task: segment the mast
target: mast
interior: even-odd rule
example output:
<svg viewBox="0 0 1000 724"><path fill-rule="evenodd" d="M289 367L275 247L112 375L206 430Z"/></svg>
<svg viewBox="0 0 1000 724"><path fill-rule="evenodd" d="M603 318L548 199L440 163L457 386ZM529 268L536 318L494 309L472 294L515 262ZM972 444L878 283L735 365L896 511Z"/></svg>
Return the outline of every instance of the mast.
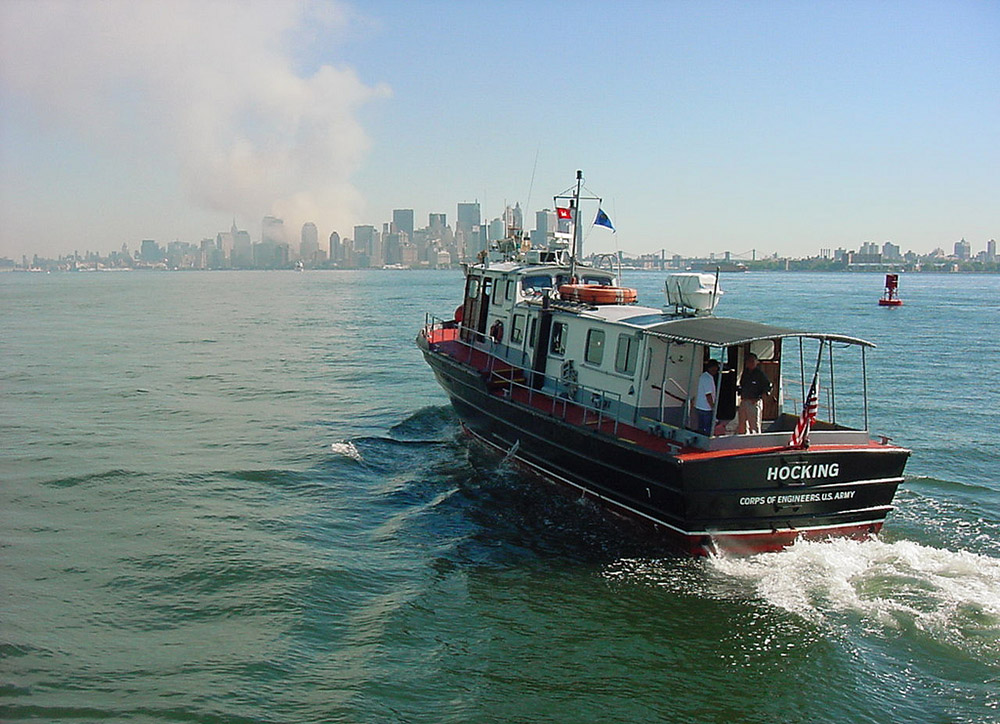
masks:
<svg viewBox="0 0 1000 724"><path fill-rule="evenodd" d="M570 283L576 283L576 261L578 246L578 239L580 232L580 194L582 183L582 170L577 170L577 174L576 178L577 182L572 203L573 213L573 233L570 262Z"/></svg>
<svg viewBox="0 0 1000 724"><path fill-rule="evenodd" d="M558 208L564 208L567 201L570 208L570 219L573 226L572 238L570 245L570 276L576 278L577 256L581 252L582 242L582 229L580 215L582 210L580 204L581 200L596 201L600 204L602 200L596 196L581 196L583 188L583 178L582 171L578 169L576 177L576 184L553 198ZM560 201L565 202L560 205Z"/></svg>

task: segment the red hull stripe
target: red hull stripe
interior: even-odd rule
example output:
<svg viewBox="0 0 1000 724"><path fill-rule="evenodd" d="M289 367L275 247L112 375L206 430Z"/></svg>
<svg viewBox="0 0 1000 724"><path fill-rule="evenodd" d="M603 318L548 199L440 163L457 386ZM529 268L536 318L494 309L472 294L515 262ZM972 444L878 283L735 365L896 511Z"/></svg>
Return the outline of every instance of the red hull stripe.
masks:
<svg viewBox="0 0 1000 724"><path fill-rule="evenodd" d="M753 448L739 448L711 451L696 451L681 453L676 456L678 460L688 462L737 456L780 453L809 453L829 451L839 451L862 450L866 451L879 450L891 451L901 449L893 445L884 445L876 441L870 441L866 444L840 445L811 445L808 450L794 449L784 446L777 446Z"/></svg>

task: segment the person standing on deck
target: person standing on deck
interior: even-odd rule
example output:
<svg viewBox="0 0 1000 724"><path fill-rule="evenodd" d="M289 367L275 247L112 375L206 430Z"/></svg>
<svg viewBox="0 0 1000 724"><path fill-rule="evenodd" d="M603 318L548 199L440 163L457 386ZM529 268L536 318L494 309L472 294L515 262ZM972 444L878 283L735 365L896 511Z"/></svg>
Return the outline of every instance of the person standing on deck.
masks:
<svg viewBox="0 0 1000 724"><path fill-rule="evenodd" d="M738 434L751 434L760 433L762 410L762 399L771 389L772 385L767 376L758 365L758 356L752 352L747 354L744 371L741 377L738 389L741 399L738 411Z"/></svg>
<svg viewBox="0 0 1000 724"><path fill-rule="evenodd" d="M698 432L704 435L710 435L716 398L716 380L719 370L719 361L710 358L705 365L705 370L699 379L694 405L696 411Z"/></svg>

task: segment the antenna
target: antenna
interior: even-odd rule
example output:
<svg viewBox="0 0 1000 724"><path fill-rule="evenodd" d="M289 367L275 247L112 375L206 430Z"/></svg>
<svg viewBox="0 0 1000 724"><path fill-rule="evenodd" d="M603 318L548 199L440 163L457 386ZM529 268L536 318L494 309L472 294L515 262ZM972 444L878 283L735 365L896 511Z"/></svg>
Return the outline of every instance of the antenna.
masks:
<svg viewBox="0 0 1000 724"><path fill-rule="evenodd" d="M536 148L536 154L533 166L525 208L530 209L530 204L537 167L537 164L540 152L540 148Z"/></svg>

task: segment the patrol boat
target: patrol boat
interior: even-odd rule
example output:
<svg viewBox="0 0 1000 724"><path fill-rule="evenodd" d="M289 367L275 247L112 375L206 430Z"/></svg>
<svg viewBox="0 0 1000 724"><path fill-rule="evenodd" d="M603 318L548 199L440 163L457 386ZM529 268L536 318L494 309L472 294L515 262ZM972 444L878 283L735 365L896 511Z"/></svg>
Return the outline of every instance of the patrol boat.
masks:
<svg viewBox="0 0 1000 724"><path fill-rule="evenodd" d="M866 356L872 343L841 334L799 330L714 315L721 294L717 274L676 274L666 277L664 306L639 306L635 290L619 286L615 271L577 262L581 177L571 202L572 248L533 249L518 230L466 269L463 299L450 320L428 314L416 341L469 435L541 476L573 488L615 511L648 522L691 554L705 555L723 551L749 553L781 549L800 539L835 537L867 538L879 532L890 509L910 451L869 434ZM738 383L751 353L772 385L762 402L760 431L741 434L737 427ZM698 428L694 401L700 377L710 358L719 362L710 426Z"/></svg>

